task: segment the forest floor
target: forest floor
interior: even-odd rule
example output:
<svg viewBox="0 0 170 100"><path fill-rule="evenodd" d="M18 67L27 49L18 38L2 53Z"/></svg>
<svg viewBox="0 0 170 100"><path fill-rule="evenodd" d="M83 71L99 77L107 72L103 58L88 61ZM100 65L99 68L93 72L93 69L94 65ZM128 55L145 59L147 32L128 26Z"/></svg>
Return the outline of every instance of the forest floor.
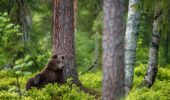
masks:
<svg viewBox="0 0 170 100"><path fill-rule="evenodd" d="M19 97L18 86L15 75L14 76L10 70L3 70L1 71L0 72L0 100L19 100L17 99L24 100L74 100L91 100L100 99L101 95L102 78L102 74L101 71L90 72L83 75L80 75L79 77L83 85L88 88L89 92L84 92L74 85L70 86L70 82L68 80L68 83L61 86L60 86L56 84L52 85L52 84L47 85L46 87L40 90L38 90L34 88L27 92L25 89L26 80L34 75L36 73L30 74L26 74L19 78L20 87L21 93L21 97ZM163 67L159 67L158 74L155 82L153 86L154 87L149 88L143 87L142 83L146 71L147 65L145 65L141 64L135 68L134 84L133 88L131 92L127 98L127 100L170 100L170 65L165 66Z"/></svg>

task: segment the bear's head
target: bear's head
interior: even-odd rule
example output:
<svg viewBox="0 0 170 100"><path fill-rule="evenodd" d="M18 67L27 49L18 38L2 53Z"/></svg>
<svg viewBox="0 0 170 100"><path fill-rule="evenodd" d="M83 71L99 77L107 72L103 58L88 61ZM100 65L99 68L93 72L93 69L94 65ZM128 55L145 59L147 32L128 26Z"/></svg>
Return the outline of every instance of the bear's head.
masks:
<svg viewBox="0 0 170 100"><path fill-rule="evenodd" d="M53 69L58 70L63 70L65 66L65 59L64 55L57 56L59 55L55 54L52 56L52 60L53 58L55 62L55 68Z"/></svg>

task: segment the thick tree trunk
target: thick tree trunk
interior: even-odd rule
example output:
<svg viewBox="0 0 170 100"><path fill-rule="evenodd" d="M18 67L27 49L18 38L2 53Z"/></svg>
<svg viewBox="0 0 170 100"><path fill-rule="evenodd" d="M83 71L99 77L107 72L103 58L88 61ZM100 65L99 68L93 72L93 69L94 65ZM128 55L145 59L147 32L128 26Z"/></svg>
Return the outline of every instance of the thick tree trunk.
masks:
<svg viewBox="0 0 170 100"><path fill-rule="evenodd" d="M125 37L125 85L126 85L125 87L126 93L129 93L130 89L131 89L133 84L134 68L135 63L136 59L136 55L137 39L137 35L139 28L139 18L140 14L137 8L135 7L138 5L140 0L129 0L129 4L128 13L127 23Z"/></svg>
<svg viewBox="0 0 170 100"><path fill-rule="evenodd" d="M104 4L103 8L104 12L104 21L103 40L103 76L102 95L102 99L105 100L113 100L120 99L124 94L124 34L125 30L123 18L124 14L124 0L104 0Z"/></svg>
<svg viewBox="0 0 170 100"><path fill-rule="evenodd" d="M78 84L76 85L80 84L78 77L77 71L76 68L75 54L74 31L74 13L73 0L54 0L54 4L53 21L53 51L54 55L56 53L59 55L65 55L66 63L65 73L65 77L66 79L71 77L72 79L73 77L73 83Z"/></svg>
<svg viewBox="0 0 170 100"><path fill-rule="evenodd" d="M160 18L162 13L160 12L159 12L155 14L155 16L153 24L153 33L150 44L149 57L148 67L145 77L144 81L146 86L149 87L151 87L153 85L156 78L157 73L158 69L158 56L159 50L160 34L158 28L158 26L160 22Z"/></svg>

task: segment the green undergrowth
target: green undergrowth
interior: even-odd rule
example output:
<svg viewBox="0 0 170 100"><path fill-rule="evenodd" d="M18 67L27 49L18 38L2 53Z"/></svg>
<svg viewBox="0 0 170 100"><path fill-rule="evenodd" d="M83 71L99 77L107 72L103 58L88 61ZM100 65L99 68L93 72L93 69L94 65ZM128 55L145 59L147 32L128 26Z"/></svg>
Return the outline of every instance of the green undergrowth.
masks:
<svg viewBox="0 0 170 100"><path fill-rule="evenodd" d="M79 76L80 80L84 86L89 90L85 92L84 92L74 85L71 85L70 82L67 83L63 85L53 84L55 85L49 84L46 87L39 90L35 88L34 88L29 91L25 91L25 88L26 80L34 75L35 75L35 73L31 74L26 74L19 78L20 86L21 93L22 95L20 100L95 100L96 98L100 100L101 98L102 75L101 71L97 71L92 73L92 72L84 74ZM170 100L170 66L159 67L157 78L153 86L154 87L149 88L149 89L143 86L142 83L146 71L147 65L145 65L141 64L135 68L134 85L131 92L127 97L127 100ZM0 100L19 100L19 97L17 83L15 75L14 76L10 70L3 70L1 71L0 72Z"/></svg>
<svg viewBox="0 0 170 100"><path fill-rule="evenodd" d="M127 100L170 100L170 65L168 66L161 67L159 66L158 72L156 80L154 84L151 88L147 88L143 86L143 81L147 67L147 65L139 65L139 66L135 68L134 85L132 89L132 90L127 98Z"/></svg>
<svg viewBox="0 0 170 100"><path fill-rule="evenodd" d="M25 75L19 78L21 94L22 94L21 99L19 96L18 88L16 78L11 72L10 70L2 70L4 71L0 71L0 100L20 100L18 99L25 100L93 100L96 98L101 98L97 95L100 95L101 79L101 72L91 73L90 73L80 76L80 79L83 84L87 89L89 91L80 90L78 86L73 85L69 82L63 85L53 84L54 85L50 84L46 85L45 88L43 88L39 90L35 88L33 88L29 91L25 91L25 88L26 80L36 74L34 73ZM97 96L99 97L96 97Z"/></svg>

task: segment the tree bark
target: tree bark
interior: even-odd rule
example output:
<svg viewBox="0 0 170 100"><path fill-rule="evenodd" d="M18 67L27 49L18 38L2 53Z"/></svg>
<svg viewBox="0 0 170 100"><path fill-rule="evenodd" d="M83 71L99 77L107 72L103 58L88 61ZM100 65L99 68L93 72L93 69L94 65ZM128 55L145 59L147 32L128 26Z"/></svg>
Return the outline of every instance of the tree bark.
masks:
<svg viewBox="0 0 170 100"><path fill-rule="evenodd" d="M77 17L78 5L78 1L76 0L74 0L74 27L76 31L77 21Z"/></svg>
<svg viewBox="0 0 170 100"><path fill-rule="evenodd" d="M158 26L160 22L160 18L162 13L160 12L156 13L155 13L154 17L153 26L153 32L150 44L149 57L148 67L145 77L144 81L145 85L146 86L150 88L154 83L154 81L155 81L158 69L158 59L159 47L160 39L160 35L159 31Z"/></svg>
<svg viewBox="0 0 170 100"><path fill-rule="evenodd" d="M66 63L65 61L66 67L64 71L65 73L65 79L70 78L70 77L73 78L72 82L78 85L80 84L78 77L77 71L76 68L75 50L74 33L74 13L73 0L53 0L54 5L53 20L53 53L56 54L61 55L65 55Z"/></svg>
<svg viewBox="0 0 170 100"><path fill-rule="evenodd" d="M104 0L104 4L103 8L104 12L104 19L103 42L103 75L102 94L102 99L105 100L116 100L122 98L124 95L124 34L125 30L123 17L124 15L124 0Z"/></svg>
<svg viewBox="0 0 170 100"><path fill-rule="evenodd" d="M127 95L132 87L133 83L134 69L136 59L136 55L137 39L137 35L139 28L139 18L140 14L137 8L138 7L137 5L139 4L140 0L129 0L129 4L128 13L127 23L125 37L125 90Z"/></svg>

